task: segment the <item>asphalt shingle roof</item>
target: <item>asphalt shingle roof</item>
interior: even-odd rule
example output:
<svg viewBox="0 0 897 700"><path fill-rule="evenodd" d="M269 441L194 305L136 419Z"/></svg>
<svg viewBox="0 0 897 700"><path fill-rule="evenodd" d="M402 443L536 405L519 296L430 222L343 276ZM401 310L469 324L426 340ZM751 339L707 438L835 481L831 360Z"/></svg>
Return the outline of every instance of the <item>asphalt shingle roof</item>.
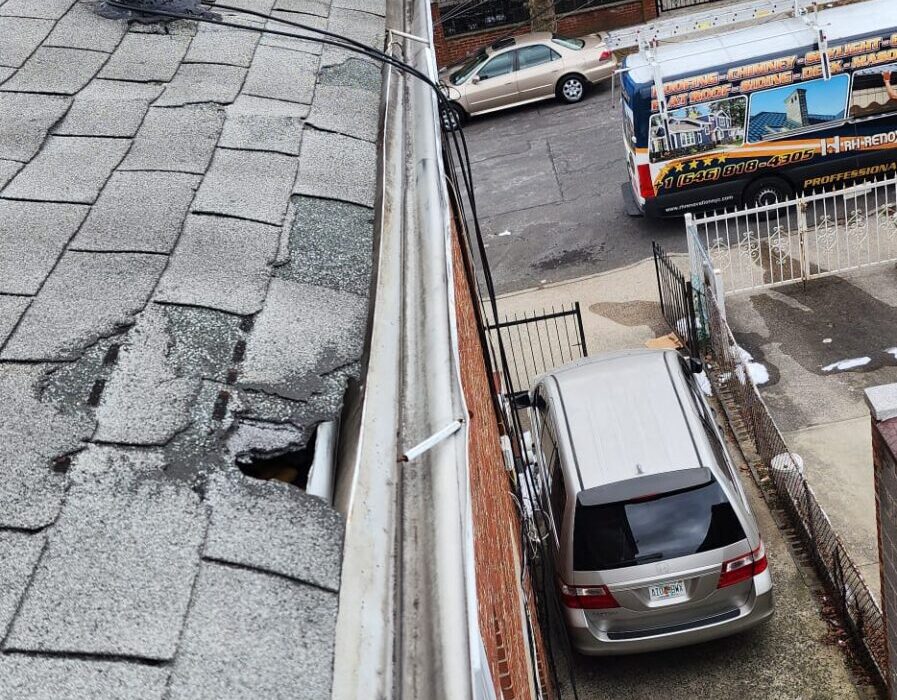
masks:
<svg viewBox="0 0 897 700"><path fill-rule="evenodd" d="M304 447L318 422L337 418L348 381L359 372L371 274L380 66L344 50L299 40L189 22L143 25L101 18L85 0L0 0L0 403L0 698L329 698L343 539L343 517L324 502L287 483L250 479L237 466L246 457L274 455ZM230 4L289 18L383 46L384 0L228 0ZM265 20L219 11L227 19L258 28Z"/></svg>

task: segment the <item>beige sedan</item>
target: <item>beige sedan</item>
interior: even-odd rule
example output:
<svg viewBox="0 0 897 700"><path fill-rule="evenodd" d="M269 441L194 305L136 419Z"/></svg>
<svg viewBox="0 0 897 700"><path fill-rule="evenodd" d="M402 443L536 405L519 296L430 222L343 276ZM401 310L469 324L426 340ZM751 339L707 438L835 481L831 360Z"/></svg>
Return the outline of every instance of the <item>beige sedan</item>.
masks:
<svg viewBox="0 0 897 700"><path fill-rule="evenodd" d="M446 128L455 128L469 116L480 114L554 97L568 103L581 101L588 86L611 77L617 67L616 57L607 47L603 35L595 34L580 38L569 38L546 32L540 32L505 38L480 51L463 62L442 70L439 75L440 84L451 105L451 109L443 108L443 123Z"/></svg>

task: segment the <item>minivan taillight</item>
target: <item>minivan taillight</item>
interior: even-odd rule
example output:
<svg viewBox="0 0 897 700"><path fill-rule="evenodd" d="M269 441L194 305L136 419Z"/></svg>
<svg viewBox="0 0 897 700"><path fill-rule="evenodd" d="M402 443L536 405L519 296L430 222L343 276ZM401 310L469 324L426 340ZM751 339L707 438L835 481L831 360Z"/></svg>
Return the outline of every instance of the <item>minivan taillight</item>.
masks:
<svg viewBox="0 0 897 700"><path fill-rule="evenodd" d="M604 49L600 55L599 60L602 62L609 61L612 57L612 52L608 49Z"/></svg>
<svg viewBox="0 0 897 700"><path fill-rule="evenodd" d="M650 169L650 165L646 164L642 164L637 167L640 194L642 198L647 199L654 198L656 194Z"/></svg>
<svg viewBox="0 0 897 700"><path fill-rule="evenodd" d="M761 540L759 547L754 551L723 563L718 584L718 588L730 586L749 579L767 570L768 564L764 546Z"/></svg>
<svg viewBox="0 0 897 700"><path fill-rule="evenodd" d="M569 586L559 581L560 594L563 602L567 607L587 610L616 608L620 606L605 586L580 587Z"/></svg>

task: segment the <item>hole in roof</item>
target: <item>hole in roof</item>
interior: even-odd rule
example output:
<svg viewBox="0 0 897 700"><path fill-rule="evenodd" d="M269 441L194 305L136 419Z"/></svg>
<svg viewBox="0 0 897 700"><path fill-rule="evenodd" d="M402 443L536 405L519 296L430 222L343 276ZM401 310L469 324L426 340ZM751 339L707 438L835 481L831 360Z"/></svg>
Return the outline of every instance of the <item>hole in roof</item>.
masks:
<svg viewBox="0 0 897 700"><path fill-rule="evenodd" d="M299 449L286 452L271 456L251 456L238 460L237 466L243 474L252 478L262 480L276 480L291 484L301 489L306 490L309 474L314 459L317 429L315 428L305 446Z"/></svg>

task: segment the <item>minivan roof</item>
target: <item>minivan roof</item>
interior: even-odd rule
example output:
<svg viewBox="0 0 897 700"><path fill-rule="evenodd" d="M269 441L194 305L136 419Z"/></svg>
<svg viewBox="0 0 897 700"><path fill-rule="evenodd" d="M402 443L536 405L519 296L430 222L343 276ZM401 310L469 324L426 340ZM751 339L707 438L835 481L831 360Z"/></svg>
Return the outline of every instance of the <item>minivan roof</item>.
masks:
<svg viewBox="0 0 897 700"><path fill-rule="evenodd" d="M676 365L680 360L677 352L645 349L606 354L578 361L548 375L541 382L553 383L557 401L558 432L562 432L565 418L569 429L568 438L584 490L605 484L646 475L707 466L707 441L681 369Z"/></svg>
<svg viewBox="0 0 897 700"><path fill-rule="evenodd" d="M787 17L779 20L757 23L745 28L682 42L661 44L655 52L664 79L699 73L705 70L815 45L816 34L803 18ZM863 3L828 9L819 11L819 23L824 30L830 45L846 39L879 31L889 31L897 22L891 19L894 15L894 0L868 0ZM623 66L634 83L647 83L653 80L653 74L644 56L640 53L628 56Z"/></svg>

